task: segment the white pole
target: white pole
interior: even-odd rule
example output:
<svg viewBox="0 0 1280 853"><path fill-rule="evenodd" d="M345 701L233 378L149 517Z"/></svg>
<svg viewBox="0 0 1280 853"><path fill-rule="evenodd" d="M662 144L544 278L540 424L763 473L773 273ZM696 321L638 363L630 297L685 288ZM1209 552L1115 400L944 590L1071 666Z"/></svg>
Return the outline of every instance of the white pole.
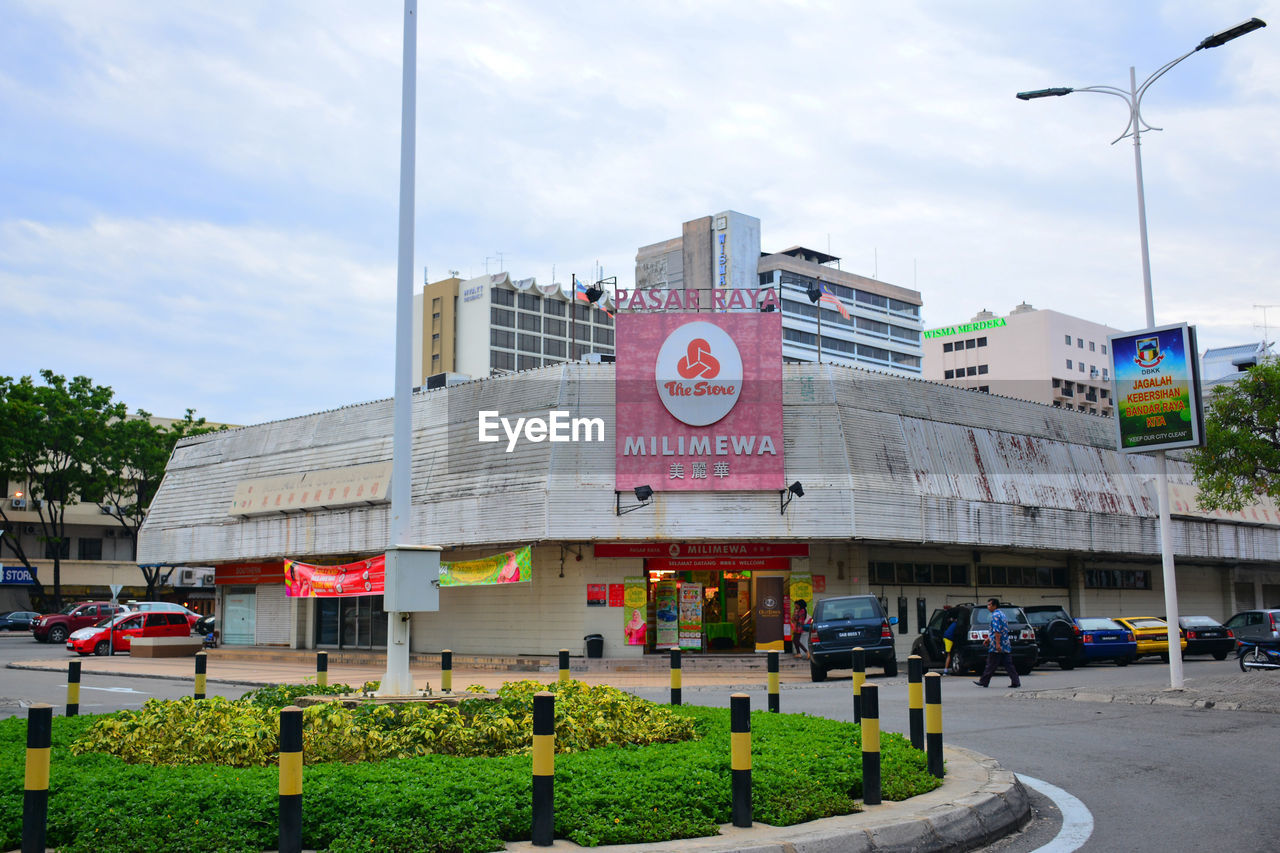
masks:
<svg viewBox="0 0 1280 853"><path fill-rule="evenodd" d="M1159 530L1167 628L1171 688L1180 689L1184 684L1179 625L1178 601L1170 515L1170 500L1166 453L1160 450L1156 453L1159 524ZM1140 143L1140 120L1135 68L1130 66L1131 97L1130 101L1137 191L1141 255L1147 328L1155 327L1155 323Z"/></svg>
<svg viewBox="0 0 1280 853"><path fill-rule="evenodd" d="M416 22L417 0L405 0L403 34L402 125L400 175L398 271L397 281L395 377L393 420L393 465L388 549L409 542L411 502L412 378L411 362L412 334L416 77ZM410 695L414 690L409 666L410 613L388 612L387 651L387 668L378 693L384 696Z"/></svg>

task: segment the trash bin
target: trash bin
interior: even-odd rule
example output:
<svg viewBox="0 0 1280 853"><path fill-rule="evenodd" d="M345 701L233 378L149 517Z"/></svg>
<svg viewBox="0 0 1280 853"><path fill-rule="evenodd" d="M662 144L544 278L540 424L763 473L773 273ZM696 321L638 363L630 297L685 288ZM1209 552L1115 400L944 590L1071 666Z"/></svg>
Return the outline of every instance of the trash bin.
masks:
<svg viewBox="0 0 1280 853"><path fill-rule="evenodd" d="M603 652L604 637L600 634L589 634L584 637L587 658L602 658Z"/></svg>

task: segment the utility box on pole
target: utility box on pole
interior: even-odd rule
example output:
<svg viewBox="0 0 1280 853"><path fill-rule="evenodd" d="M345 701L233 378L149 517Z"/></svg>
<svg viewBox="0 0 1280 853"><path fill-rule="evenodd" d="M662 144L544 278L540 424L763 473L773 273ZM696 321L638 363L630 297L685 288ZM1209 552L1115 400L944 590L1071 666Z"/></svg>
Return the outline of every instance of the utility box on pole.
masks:
<svg viewBox="0 0 1280 853"><path fill-rule="evenodd" d="M397 545L385 553L385 579L384 610L388 612L435 612L439 610L439 577L442 547L438 546Z"/></svg>

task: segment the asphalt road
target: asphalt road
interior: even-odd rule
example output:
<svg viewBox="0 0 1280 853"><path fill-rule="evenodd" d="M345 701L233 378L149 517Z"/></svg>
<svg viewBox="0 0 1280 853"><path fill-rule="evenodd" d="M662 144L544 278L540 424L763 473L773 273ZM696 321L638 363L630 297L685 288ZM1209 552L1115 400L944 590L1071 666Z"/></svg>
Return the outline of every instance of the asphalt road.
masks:
<svg viewBox="0 0 1280 853"><path fill-rule="evenodd" d="M972 685L969 678L943 678L943 712L945 741L990 755L1024 778L1041 780L1078 799L1094 827L1082 847L1058 844L1044 851L1100 853L1219 849L1242 853L1278 850L1271 810L1259 808L1279 776L1280 714L1047 699L1018 699L1001 676L986 690ZM66 649L39 644L24 636L0 636L0 718L23 713L24 704L40 700L60 709L65 702L65 677L56 673L2 669L9 661L67 657ZM192 682L86 675L82 683L81 710L89 714L138 707L149 697L174 698L190 694ZM1050 664L1023 678L1025 690L1143 684L1158 688L1168 686L1168 668L1152 660L1124 668L1102 665L1065 672ZM852 719L851 680L837 672L824 684L784 685L781 710L847 720ZM1035 818L1024 831L984 849L1001 853L1030 853L1055 840L1064 824L1057 802L1031 790ZM883 728L890 731L908 732L905 677L886 679L873 670L868 679L880 687ZM1192 659L1185 663L1187 677L1237 674L1243 678L1280 677L1280 673L1241 674L1233 660ZM684 686L685 703L727 706L729 689ZM210 682L208 694L237 697L249 688ZM636 688L635 693L661 702L669 697L666 688ZM747 688L754 709L765 709L767 696L761 687ZM1081 815L1067 811L1067 824L1078 828Z"/></svg>

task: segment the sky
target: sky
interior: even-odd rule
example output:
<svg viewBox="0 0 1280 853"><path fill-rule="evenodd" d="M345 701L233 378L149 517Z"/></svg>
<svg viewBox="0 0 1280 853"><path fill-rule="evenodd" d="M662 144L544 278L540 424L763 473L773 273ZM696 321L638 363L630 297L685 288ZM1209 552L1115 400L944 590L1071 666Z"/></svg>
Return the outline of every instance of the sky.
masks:
<svg viewBox="0 0 1280 853"><path fill-rule="evenodd" d="M1144 96L1142 150L1156 323L1196 323L1202 350L1280 335L1280 252L1275 201L1280 195L1280 0L1056 3L773 0L419 0L414 288L457 271L464 277L501 271L546 283L603 274L631 286L637 247L679 235L681 222L728 209L759 217L765 252L800 244L839 255L842 269L920 291L926 329L966 321L983 308L1002 316L1023 302L1133 331L1145 325L1134 160L1123 101L1088 93L1023 102L1014 93L1053 86L1127 86L1130 65L1142 80L1210 35L1256 15L1272 26L1185 59ZM393 396L400 145L403 2L0 0L0 375L87 375L133 409L245 425Z"/></svg>

